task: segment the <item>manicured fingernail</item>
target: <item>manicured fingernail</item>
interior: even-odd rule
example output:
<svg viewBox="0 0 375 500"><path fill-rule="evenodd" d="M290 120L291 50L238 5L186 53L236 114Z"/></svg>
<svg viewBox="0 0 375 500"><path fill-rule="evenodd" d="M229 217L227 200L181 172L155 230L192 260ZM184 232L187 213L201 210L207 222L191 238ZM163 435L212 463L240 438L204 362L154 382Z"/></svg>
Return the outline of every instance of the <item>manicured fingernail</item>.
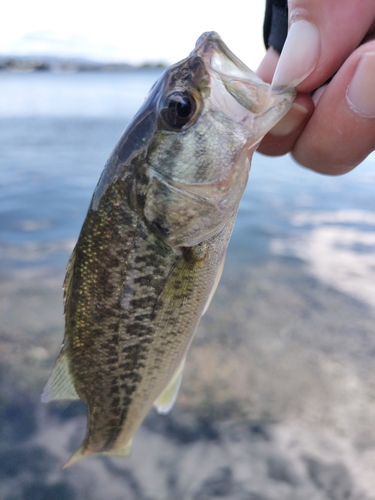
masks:
<svg viewBox="0 0 375 500"><path fill-rule="evenodd" d="M269 134L276 136L287 136L291 134L300 127L306 116L308 112L306 108L297 103L294 103L288 113L270 130Z"/></svg>
<svg viewBox="0 0 375 500"><path fill-rule="evenodd" d="M315 68L318 60L320 49L320 39L319 32L316 26L305 20L298 20L291 24L284 47L281 54L275 73L272 84L272 88L287 87L295 87L310 75Z"/></svg>
<svg viewBox="0 0 375 500"><path fill-rule="evenodd" d="M347 98L349 105L355 112L364 117L375 118L375 52L369 52L362 55L347 91Z"/></svg>

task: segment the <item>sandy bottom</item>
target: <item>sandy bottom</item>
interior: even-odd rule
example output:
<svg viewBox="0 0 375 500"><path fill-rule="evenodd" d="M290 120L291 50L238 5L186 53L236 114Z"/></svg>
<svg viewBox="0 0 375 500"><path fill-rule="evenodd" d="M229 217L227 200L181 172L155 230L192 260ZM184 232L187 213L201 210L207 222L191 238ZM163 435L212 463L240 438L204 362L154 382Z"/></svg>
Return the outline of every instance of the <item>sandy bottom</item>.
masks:
<svg viewBox="0 0 375 500"><path fill-rule="evenodd" d="M135 436L131 458L125 459L90 458L64 471L60 466L78 446L85 433L85 409L80 403L40 404L39 397L59 349L63 328L61 281L63 276L46 268L27 268L2 274L0 294L0 364L1 384L0 498L5 500L74 499L202 500L218 498L236 500L350 499L361 500L374 499L375 455L375 363L374 309L370 300L366 302L325 280L314 277L309 266L293 256L276 256L268 260L249 263L234 252L230 256L218 291L198 330L189 355L180 395L175 407L168 416L157 416L153 410Z"/></svg>

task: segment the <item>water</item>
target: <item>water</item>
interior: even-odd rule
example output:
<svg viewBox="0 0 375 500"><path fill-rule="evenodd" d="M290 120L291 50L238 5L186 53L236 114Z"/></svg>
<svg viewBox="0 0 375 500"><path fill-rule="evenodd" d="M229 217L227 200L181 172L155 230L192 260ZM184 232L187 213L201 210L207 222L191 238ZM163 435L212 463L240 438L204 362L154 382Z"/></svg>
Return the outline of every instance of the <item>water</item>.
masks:
<svg viewBox="0 0 375 500"><path fill-rule="evenodd" d="M375 437L373 433L374 319L375 302L374 257L375 244L374 157L370 157L354 171L340 178L327 178L298 167L289 157L273 159L255 155L249 183L242 200L221 285L207 315L203 319L191 351L179 402L169 417L157 417L152 412L137 435L131 459L91 459L63 472L58 468L81 439L85 424L84 411L79 404L42 406L38 399L62 340L61 284L65 266L78 234L95 186L105 162L129 120L134 115L159 73L154 70L135 73L112 74L96 73L59 74L47 73L0 73L0 308L2 320L0 328L0 437L0 499L127 498L213 498L217 490L223 498L319 498L354 498L369 498L375 465Z"/></svg>

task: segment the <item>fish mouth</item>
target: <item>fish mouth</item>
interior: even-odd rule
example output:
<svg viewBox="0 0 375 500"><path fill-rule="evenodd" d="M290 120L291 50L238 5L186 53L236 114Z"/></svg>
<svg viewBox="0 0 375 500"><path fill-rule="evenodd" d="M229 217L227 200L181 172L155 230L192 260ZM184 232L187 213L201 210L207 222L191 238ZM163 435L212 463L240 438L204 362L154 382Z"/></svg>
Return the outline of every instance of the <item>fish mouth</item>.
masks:
<svg viewBox="0 0 375 500"><path fill-rule="evenodd" d="M274 90L240 60L227 46L216 32L205 32L197 40L195 48L189 56L200 56L203 60L207 70L211 76L211 87L215 79L221 83L227 91L241 107L243 111L238 113L237 120L243 122L244 110L252 115L251 125L253 130L253 140L261 139L289 109L297 93L292 87L278 91ZM227 107L228 114L234 114L235 108L232 101Z"/></svg>

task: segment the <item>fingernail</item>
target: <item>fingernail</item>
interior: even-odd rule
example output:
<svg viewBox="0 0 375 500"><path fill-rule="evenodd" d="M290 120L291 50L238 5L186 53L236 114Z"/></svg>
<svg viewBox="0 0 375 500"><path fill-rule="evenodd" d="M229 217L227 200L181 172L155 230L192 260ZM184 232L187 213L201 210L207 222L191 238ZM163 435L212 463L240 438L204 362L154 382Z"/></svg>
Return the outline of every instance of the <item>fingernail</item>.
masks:
<svg viewBox="0 0 375 500"><path fill-rule="evenodd" d="M291 24L284 47L281 54L275 73L272 84L272 88L283 87L295 87L310 75L315 68L318 60L320 49L320 39L319 32L316 26L305 20L298 20Z"/></svg>
<svg viewBox="0 0 375 500"><path fill-rule="evenodd" d="M291 134L301 125L305 118L309 110L299 104L294 103L288 113L270 130L269 134L276 136L287 136Z"/></svg>
<svg viewBox="0 0 375 500"><path fill-rule="evenodd" d="M362 55L357 66L357 68L347 90L347 98L349 105L355 112L364 117L375 118L375 52L369 52Z"/></svg>

